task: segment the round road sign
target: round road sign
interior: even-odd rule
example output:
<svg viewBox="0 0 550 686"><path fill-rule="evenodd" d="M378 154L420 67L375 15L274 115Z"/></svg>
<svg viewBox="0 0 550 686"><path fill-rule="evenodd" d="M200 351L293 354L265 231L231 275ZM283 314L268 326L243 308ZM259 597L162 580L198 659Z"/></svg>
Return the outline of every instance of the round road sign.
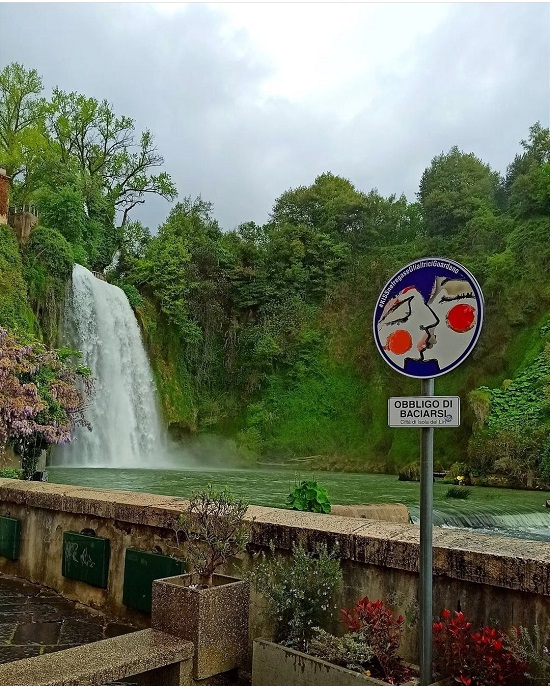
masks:
<svg viewBox="0 0 550 686"><path fill-rule="evenodd" d="M456 368L472 351L480 335L483 318L483 295L475 278L465 267L456 262L443 258L425 258L410 263L396 273L383 288L375 307L373 322L374 337L379 351L386 362L399 373L416 378L430 378L440 376Z"/></svg>

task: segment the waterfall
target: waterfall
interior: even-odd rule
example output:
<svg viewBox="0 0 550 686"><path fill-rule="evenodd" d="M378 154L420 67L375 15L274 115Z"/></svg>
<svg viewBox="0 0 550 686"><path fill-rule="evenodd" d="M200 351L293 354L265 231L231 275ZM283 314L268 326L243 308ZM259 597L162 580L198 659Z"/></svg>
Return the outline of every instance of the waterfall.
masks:
<svg viewBox="0 0 550 686"><path fill-rule="evenodd" d="M86 427L77 427L73 443L55 450L52 462L67 466L94 467L140 468L159 467L159 456L163 459L166 452L166 439L158 412L154 379L135 316L123 291L95 277L90 271L79 265L74 265L72 283L63 324L63 343L83 352L82 363L89 367L95 380L95 392L88 402L86 417L92 426L91 433Z"/></svg>
<svg viewBox="0 0 550 686"><path fill-rule="evenodd" d="M444 528L459 529L489 533L501 533L534 540L550 540L550 511L542 509L538 512L527 512L496 509L492 512L487 510L476 512L455 510L451 512L433 509L433 516L434 524ZM419 508L411 506L410 510L413 523L419 524Z"/></svg>

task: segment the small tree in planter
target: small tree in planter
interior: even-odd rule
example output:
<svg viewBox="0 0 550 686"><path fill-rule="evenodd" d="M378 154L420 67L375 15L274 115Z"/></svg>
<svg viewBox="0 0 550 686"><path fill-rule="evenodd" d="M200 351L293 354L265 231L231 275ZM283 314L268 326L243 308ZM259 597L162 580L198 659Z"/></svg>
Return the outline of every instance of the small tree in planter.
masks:
<svg viewBox="0 0 550 686"><path fill-rule="evenodd" d="M180 517L180 529L186 542L186 557L191 567L199 577L200 584L208 587L212 586L214 571L232 557L244 551L250 538L249 523L244 520L248 505L243 501L235 499L228 490L215 491L210 484L206 490L196 493L191 499L187 512Z"/></svg>
<svg viewBox="0 0 550 686"><path fill-rule="evenodd" d="M248 504L233 498L227 490L217 491L210 487L194 495L185 513L181 516L178 534L184 536L186 556L193 571L189 574L157 580L153 583L152 628L192 641L195 647L194 662L194 679L202 679L231 670L241 665L246 655L248 644L249 588L247 581L214 573L217 568L245 549L249 538L249 523L244 519Z"/></svg>

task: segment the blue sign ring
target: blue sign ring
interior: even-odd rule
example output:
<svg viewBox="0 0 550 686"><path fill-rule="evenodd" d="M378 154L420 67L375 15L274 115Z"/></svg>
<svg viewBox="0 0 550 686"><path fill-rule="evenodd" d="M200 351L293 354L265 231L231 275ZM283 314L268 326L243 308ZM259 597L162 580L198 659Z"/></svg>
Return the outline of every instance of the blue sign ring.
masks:
<svg viewBox="0 0 550 686"><path fill-rule="evenodd" d="M406 376L423 379L436 377L450 372L463 362L476 345L483 324L484 304L482 291L474 276L462 265L450 259L429 257L409 263L392 276L382 290L375 307L373 321L374 338L378 349L384 360L396 371Z"/></svg>

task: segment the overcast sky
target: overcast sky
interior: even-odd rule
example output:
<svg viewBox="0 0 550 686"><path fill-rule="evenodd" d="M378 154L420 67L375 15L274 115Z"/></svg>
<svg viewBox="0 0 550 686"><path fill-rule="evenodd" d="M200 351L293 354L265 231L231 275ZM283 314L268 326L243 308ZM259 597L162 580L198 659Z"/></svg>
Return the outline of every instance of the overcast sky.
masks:
<svg viewBox="0 0 550 686"><path fill-rule="evenodd" d="M14 60L40 72L48 96L53 86L110 101L117 113L133 117L139 130L150 129L181 196L201 196L214 204L214 214L223 229L231 229L245 221L265 222L276 198L285 190L313 183L316 176L326 171L348 178L360 191L376 187L384 195L404 193L414 201L421 174L433 157L455 145L476 155L503 173L536 120L550 126L550 3L375 4L371 3L192 3L188 4L108 3L0 3L0 69ZM171 205L152 198L136 215L154 230L165 219Z"/></svg>

